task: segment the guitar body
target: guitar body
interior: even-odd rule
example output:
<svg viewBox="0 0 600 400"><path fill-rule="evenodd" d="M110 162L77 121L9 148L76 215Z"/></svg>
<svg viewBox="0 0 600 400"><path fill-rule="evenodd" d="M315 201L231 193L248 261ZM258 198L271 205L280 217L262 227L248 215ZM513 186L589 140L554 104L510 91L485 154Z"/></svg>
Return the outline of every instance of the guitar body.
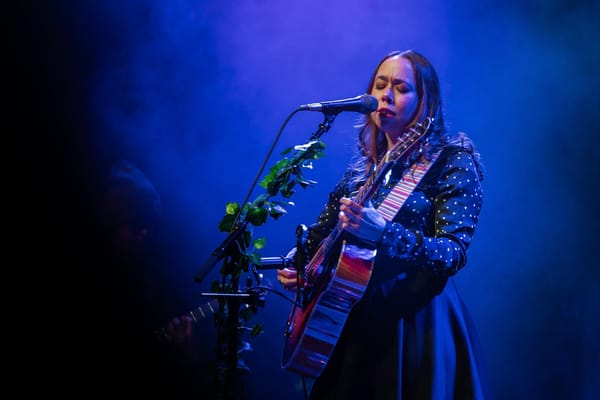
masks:
<svg viewBox="0 0 600 400"><path fill-rule="evenodd" d="M362 298L371 276L375 257L377 250L357 246L344 241L335 270L323 265L326 274L332 274L331 278L319 295L312 298L304 307L294 306L289 316L282 360L282 367L305 376L316 378L321 374L331 355L350 311L357 302Z"/></svg>

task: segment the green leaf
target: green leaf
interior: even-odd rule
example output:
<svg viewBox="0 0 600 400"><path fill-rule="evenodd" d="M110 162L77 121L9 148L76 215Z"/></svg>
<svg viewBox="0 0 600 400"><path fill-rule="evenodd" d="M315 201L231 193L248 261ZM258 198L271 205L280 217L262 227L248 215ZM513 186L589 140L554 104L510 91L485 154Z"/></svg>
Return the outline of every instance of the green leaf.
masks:
<svg viewBox="0 0 600 400"><path fill-rule="evenodd" d="M247 215L248 219L251 224L255 226L259 226L265 223L268 215L267 210L261 207L255 207L253 206L249 208Z"/></svg>
<svg viewBox="0 0 600 400"><path fill-rule="evenodd" d="M260 250L264 248L266 242L266 238L261 238L254 240L253 244L256 249Z"/></svg>
<svg viewBox="0 0 600 400"><path fill-rule="evenodd" d="M238 213L240 208L238 203L236 202L228 202L226 206L226 214L230 215L234 215Z"/></svg>
<svg viewBox="0 0 600 400"><path fill-rule="evenodd" d="M271 203L269 208L268 209L269 213L272 217L276 219L283 215L287 213L287 210L280 205L279 204Z"/></svg>
<svg viewBox="0 0 600 400"><path fill-rule="evenodd" d="M276 163L273 167L270 168L269 172L263 179L259 184L263 188L267 189L270 194L275 195L277 190L273 187L277 177L281 176L282 173L288 169L290 164L290 159L284 158Z"/></svg>
<svg viewBox="0 0 600 400"><path fill-rule="evenodd" d="M255 206L258 207L262 207L265 202L267 202L270 197L271 196L267 193L264 193L260 195L251 203Z"/></svg>
<svg viewBox="0 0 600 400"><path fill-rule="evenodd" d="M295 194L295 190L293 190L293 188L296 182L295 181L291 181L282 186L281 190L281 194L282 196L287 198L291 197L294 192Z"/></svg>
<svg viewBox="0 0 600 400"><path fill-rule="evenodd" d="M261 324L259 323L258 323L254 325L250 334L253 337L255 337L265 332Z"/></svg>
<svg viewBox="0 0 600 400"><path fill-rule="evenodd" d="M232 230L234 222L235 222L235 215L227 214L226 214L219 224L219 231L224 232L229 232Z"/></svg>
<svg viewBox="0 0 600 400"><path fill-rule="evenodd" d="M262 263L260 254L254 252L254 253L247 254L247 256L250 262L255 265L261 265L261 263Z"/></svg>

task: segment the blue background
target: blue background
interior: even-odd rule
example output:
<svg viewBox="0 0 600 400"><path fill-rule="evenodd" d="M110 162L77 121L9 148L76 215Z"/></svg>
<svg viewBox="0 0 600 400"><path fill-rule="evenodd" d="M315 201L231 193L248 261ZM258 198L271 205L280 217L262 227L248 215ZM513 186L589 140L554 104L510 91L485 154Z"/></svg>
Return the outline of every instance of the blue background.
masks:
<svg viewBox="0 0 600 400"><path fill-rule="evenodd" d="M352 97L364 92L371 72L386 52L411 48L425 54L438 69L449 129L467 132L477 144L486 168L484 207L466 266L455 279L478 327L496 399L594 399L600 395L598 225L598 106L600 55L597 2L560 0L391 2L379 0L285 1L122 0L118 1L59 1L22 6L12 15L10 57L19 80L10 93L8 115L14 119L7 135L17 137L16 162L11 164L25 211L18 216L14 237L23 238L37 250L18 253L28 280L48 291L45 301L62 294L62 305L77 304L77 297L46 282L75 282L89 254L79 251L86 220L92 221L102 181L115 161L124 157L139 167L155 185L163 202L163 228L172 242L171 275L183 312L206 301L200 295L218 275L218 267L199 285L192 279L225 236L217 228L227 202L244 200L283 121L299 104ZM313 221L345 166L354 142L356 113L341 113L325 136L326 154L307 174L319 184L294 194L295 206L281 219L254 230L268 241L263 256L283 256L294 243L296 225ZM247 397L302 399L298 376L280 368L280 355L289 302L270 294L254 319L264 325L265 333L251 340L253 351L243 355L252 372L246 383ZM320 113L298 113L287 126L268 164L272 165L285 147L304 143L323 119ZM210 319L197 323L208 348L214 345L215 327ZM55 325L51 317L48 325L31 328L37 339ZM43 264L27 262L44 250L48 256ZM22 298L34 296L34 285L25 285ZM273 284L275 271L265 271L265 283ZM52 263L76 268L47 267ZM63 319L83 318L75 313Z"/></svg>

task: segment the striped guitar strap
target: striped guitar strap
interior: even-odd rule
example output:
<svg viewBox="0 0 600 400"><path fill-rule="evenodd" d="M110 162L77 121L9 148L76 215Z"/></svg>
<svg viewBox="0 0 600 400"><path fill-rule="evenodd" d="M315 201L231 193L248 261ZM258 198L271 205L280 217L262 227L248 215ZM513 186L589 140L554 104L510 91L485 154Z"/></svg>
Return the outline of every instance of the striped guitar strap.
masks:
<svg viewBox="0 0 600 400"><path fill-rule="evenodd" d="M438 157L440 153L439 151L434 154L431 160L426 160L420 161L412 168L407 169L396 185L377 208L377 210L386 221L391 221L398 212L406 200Z"/></svg>

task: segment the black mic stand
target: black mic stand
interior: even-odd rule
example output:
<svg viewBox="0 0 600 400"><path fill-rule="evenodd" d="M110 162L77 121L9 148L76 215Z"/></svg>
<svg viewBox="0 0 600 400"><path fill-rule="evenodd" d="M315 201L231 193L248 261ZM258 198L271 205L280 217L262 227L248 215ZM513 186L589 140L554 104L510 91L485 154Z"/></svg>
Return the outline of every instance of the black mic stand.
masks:
<svg viewBox="0 0 600 400"><path fill-rule="evenodd" d="M297 273L297 296L296 301L303 306L305 301L305 267L308 261L308 256L306 247L308 228L303 224L299 224L296 230L297 241L296 244L296 252L294 258L294 262Z"/></svg>
<svg viewBox="0 0 600 400"><path fill-rule="evenodd" d="M330 129L334 121L337 116L337 113L324 113L324 118L323 122L319 125L319 129L314 133L312 135L309 140L310 141L314 141L312 140L318 139L326 132Z"/></svg>
<svg viewBox="0 0 600 400"><path fill-rule="evenodd" d="M240 248L245 248L243 238L245 230L245 225L232 231L222 244L212 253L211 257L195 278L199 282L219 260L223 259L222 277L220 287L227 288L225 292L202 293L200 295L219 299L219 312L215 314L215 324L217 329L215 387L217 398L225 400L241 398L241 389L238 383L238 351L240 343L239 331L240 307L243 302L251 299L251 294L239 292L239 274L234 272L235 267L247 268L247 265L239 265L240 262L245 262L239 251Z"/></svg>
<svg viewBox="0 0 600 400"><path fill-rule="evenodd" d="M258 306L264 306L264 300L261 293L250 290L251 278L247 282L247 292L239 291L239 282L242 271L248 272L251 263L245 252L251 244L248 224L252 223L246 215L237 221L238 213L233 228L225 240L212 252L210 257L203 265L193 279L200 284L219 261L223 261L221 284L212 287L219 292L207 292L200 295L219 299L219 312L214 314L218 332L216 368L216 394L218 400L230 400L242 398L243 394L238 379L242 369L238 357L240 342L240 307L244 304L251 306L254 313ZM298 174L308 156L304 152L311 149L317 139L330 129L337 113L324 113L324 119L316 132L312 134L308 143L299 149L290 162L294 167L293 174ZM303 224L297 228L297 250L294 262L298 272L298 300L303 301L304 293L304 268L307 258L304 246L307 229ZM262 207L269 197L276 195L280 190L283 197L289 197L289 191L296 182L290 179L290 172L277 176L274 187L269 189L268 193L262 195L261 202L252 204ZM256 265L252 264L252 271L257 279ZM282 257L282 263L287 261Z"/></svg>

